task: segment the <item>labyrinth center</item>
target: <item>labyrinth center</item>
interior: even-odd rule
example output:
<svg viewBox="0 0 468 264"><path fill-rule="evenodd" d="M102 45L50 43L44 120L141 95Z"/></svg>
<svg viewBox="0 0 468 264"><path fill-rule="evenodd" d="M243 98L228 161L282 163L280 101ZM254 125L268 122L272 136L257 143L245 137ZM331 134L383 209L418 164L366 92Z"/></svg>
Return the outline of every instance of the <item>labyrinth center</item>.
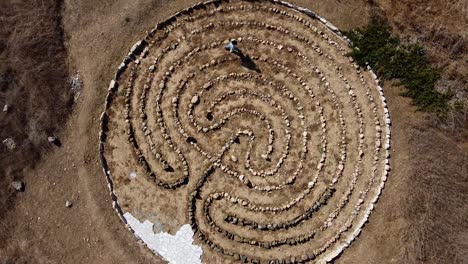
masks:
<svg viewBox="0 0 468 264"><path fill-rule="evenodd" d="M389 173L390 121L384 97L375 75L368 69L359 68L348 56L349 44L335 28L308 10L277 1L211 1L188 8L159 24L135 45L119 67L109 89L104 113L101 117L100 152L114 207L130 229L156 253L172 263L321 263L333 260L357 238L375 205ZM187 229L193 237L193 246L200 249L200 260L183 253L189 245L151 246L158 234L173 235ZM237 40L238 52L230 52L224 48L233 39ZM145 220L151 234L142 234L141 227Z"/></svg>

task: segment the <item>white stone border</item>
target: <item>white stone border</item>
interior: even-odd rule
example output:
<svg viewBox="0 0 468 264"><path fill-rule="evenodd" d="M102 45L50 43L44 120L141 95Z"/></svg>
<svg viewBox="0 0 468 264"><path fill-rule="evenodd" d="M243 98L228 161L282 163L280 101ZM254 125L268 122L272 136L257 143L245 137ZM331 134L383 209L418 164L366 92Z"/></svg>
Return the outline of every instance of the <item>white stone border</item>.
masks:
<svg viewBox="0 0 468 264"><path fill-rule="evenodd" d="M376 89L380 96L385 117L385 163L384 170L381 177L379 186L376 190L376 193L371 202L364 212L365 216L356 224L345 240L335 246L335 250L318 259L316 263L327 263L332 261L337 257L358 237L375 206L380 196L390 172L391 125L391 120L384 93L382 87L379 85L380 81L376 75L369 66L366 67L375 81L376 85ZM145 40L140 40L133 45L128 54L119 66L116 72L113 80L111 80L105 102L105 108L100 117L99 148L99 152L101 164L108 186L112 200L112 205L114 209L127 228L132 232L139 241L141 241L127 221L115 194L113 184L108 166L104 154L105 150L104 145L106 141L106 133L108 121L108 116L107 112L119 85L117 81L129 63L133 61L131 58L139 55L142 50L147 44ZM270 2L282 5L293 9L319 21L332 31L337 36L352 46L353 44L351 40L342 34L340 30L324 18L319 16L314 12L307 8L297 6L285 1L274 0L270 0ZM209 0L211 1L200 2L177 13L162 22L157 24L151 32L156 31L159 27L181 15L185 12L213 3L221 3L221 0ZM152 251L157 255L161 257L156 251Z"/></svg>

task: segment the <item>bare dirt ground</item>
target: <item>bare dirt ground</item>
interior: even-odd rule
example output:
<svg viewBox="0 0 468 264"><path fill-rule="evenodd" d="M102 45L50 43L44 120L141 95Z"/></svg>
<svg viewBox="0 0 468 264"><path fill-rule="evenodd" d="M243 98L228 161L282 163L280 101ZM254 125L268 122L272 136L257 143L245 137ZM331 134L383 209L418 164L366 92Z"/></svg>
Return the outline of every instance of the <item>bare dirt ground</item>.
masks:
<svg viewBox="0 0 468 264"><path fill-rule="evenodd" d="M99 162L97 146L99 119L108 83L118 65L130 46L142 37L147 28L196 1L115 1L106 3L99 1L65 1L62 6L62 15L69 72L79 71L83 77L84 89L82 96L66 123L62 120L56 121L62 129L58 136L62 139L62 147L49 150L41 149L42 160L34 169L28 168L23 173L27 188L24 193L18 193L6 212L0 220L0 263L163 263L144 247L135 242L132 234L124 227L111 207L108 191ZM392 172L380 201L359 239L335 262L340 263L464 263L467 254L468 228L465 220L467 216L467 145L465 136L455 136L445 130L437 128L420 113L415 113L408 100L399 96L398 88L386 83L385 87L393 123L393 139ZM315 11L343 30L366 24L372 7L363 1L291 1ZM463 34L463 17L447 15L438 21L449 21L447 29ZM3 200L12 177L7 175L0 175L2 181L1 192ZM378 2L388 10L407 8L411 4L399 1L398 7ZM423 11L417 18L430 24L439 13L424 15ZM403 26L408 35L419 34L414 28ZM399 21L398 11L389 16L390 21ZM73 208L65 208L65 200L73 201ZM433 50L434 56L442 56L443 52ZM2 149L2 156L7 155L6 149ZM444 4L433 2L440 7ZM2 137L5 130L2 125ZM411 16L403 18L410 20Z"/></svg>
<svg viewBox="0 0 468 264"><path fill-rule="evenodd" d="M0 193L0 219L6 210L12 206L15 194L9 186L11 181L20 179L24 168L34 166L41 154L49 148L47 137L61 128L71 110L71 93L68 82L68 69L66 63L67 54L63 42L63 31L61 27L60 12L60 4L50 1L35 9L28 11L29 4L2 0L0 4L0 98L1 111L0 116L0 139L9 138L15 142L16 149L10 150L2 144L0 148L1 153L0 160L0 188L5 191ZM37 17L38 24L27 19L31 16ZM7 111L3 110L7 105Z"/></svg>

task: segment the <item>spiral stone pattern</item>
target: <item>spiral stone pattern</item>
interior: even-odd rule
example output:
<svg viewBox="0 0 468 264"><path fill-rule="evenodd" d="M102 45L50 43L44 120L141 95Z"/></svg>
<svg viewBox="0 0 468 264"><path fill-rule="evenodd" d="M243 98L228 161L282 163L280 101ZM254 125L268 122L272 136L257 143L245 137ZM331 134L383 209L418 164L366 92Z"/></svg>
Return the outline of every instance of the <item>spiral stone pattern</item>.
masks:
<svg viewBox="0 0 468 264"><path fill-rule="evenodd" d="M190 224L195 234L195 243L203 247L203 262L209 263L326 263L336 258L358 237L378 199L390 170L390 119L383 91L370 68L362 69L348 56L350 43L335 27L309 10L280 1L206 1L181 11L148 32L145 38L134 45L119 67L110 85L102 118L99 143L102 163L115 208L121 217L124 211L160 223L164 231L173 231L184 224ZM232 39L236 39L242 54L233 54L223 48Z"/></svg>

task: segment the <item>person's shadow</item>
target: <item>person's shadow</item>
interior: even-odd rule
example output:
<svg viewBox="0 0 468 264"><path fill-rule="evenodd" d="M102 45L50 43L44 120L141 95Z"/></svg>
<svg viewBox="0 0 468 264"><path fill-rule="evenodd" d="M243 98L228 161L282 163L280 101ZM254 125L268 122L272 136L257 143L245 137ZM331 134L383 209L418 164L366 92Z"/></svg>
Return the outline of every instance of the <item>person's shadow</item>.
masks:
<svg viewBox="0 0 468 264"><path fill-rule="evenodd" d="M62 142L57 138L55 138L55 140L51 143L58 147L61 147L62 146Z"/></svg>
<svg viewBox="0 0 468 264"><path fill-rule="evenodd" d="M251 59L249 55L243 54L244 53L240 50L234 54L238 55L241 60L241 66L242 66L250 70L252 70L258 73L261 73L261 71L257 66L253 60Z"/></svg>
<svg viewBox="0 0 468 264"><path fill-rule="evenodd" d="M250 70L252 70L258 73L262 72L258 68L254 61L251 59L249 55L244 55L242 51L242 50L237 47L237 40L233 39L224 47L226 50L231 52L238 56L241 60L241 66L242 66Z"/></svg>

